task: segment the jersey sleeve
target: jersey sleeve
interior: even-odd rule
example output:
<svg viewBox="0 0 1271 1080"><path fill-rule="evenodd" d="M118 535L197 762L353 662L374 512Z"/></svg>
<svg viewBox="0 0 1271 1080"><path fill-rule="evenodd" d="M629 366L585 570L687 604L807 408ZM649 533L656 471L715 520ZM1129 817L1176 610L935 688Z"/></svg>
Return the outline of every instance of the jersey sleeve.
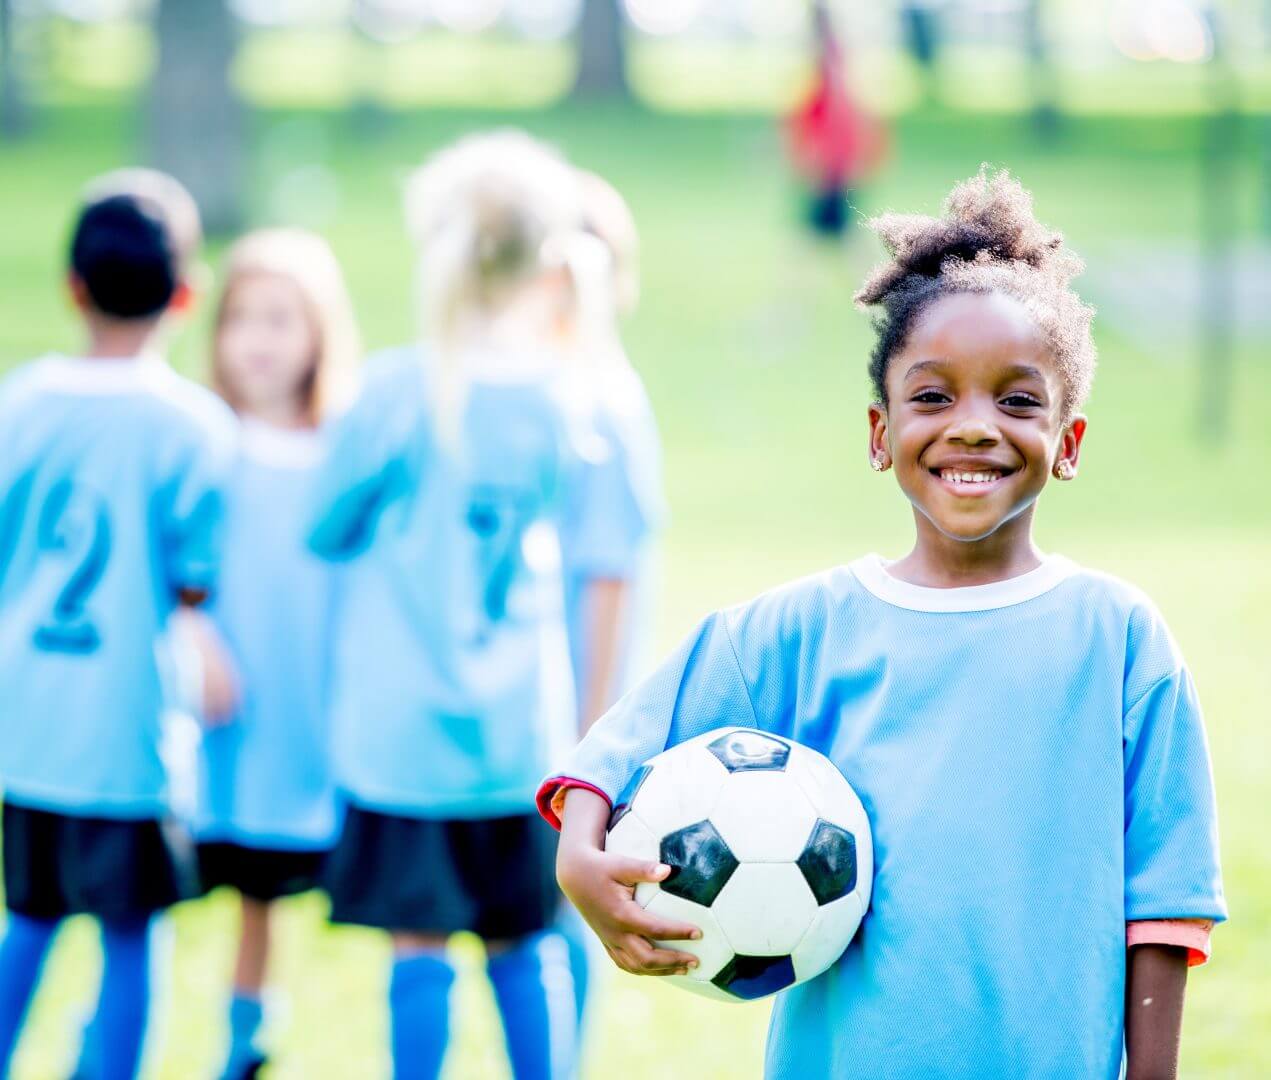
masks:
<svg viewBox="0 0 1271 1080"><path fill-rule="evenodd" d="M622 424L603 416L597 419L594 433L573 440L575 450L561 522L561 547L565 572L577 578L629 578L635 576L646 539L659 526L663 512L657 443L641 436L630 423Z"/></svg>
<svg viewBox="0 0 1271 1080"><path fill-rule="evenodd" d="M1216 806L1210 759L1200 706L1193 682L1159 614L1139 611L1131 621L1126 684L1127 707L1124 714L1125 878L1126 921L1176 919L1226 919L1226 908L1221 881Z"/></svg>
<svg viewBox="0 0 1271 1080"><path fill-rule="evenodd" d="M164 567L169 588L174 593L186 590L198 592L214 592L220 561L226 493L230 482L238 445L236 424L227 410L222 416L219 409L200 426L199 438L183 457L182 465L172 479L165 505Z"/></svg>
<svg viewBox="0 0 1271 1080"><path fill-rule="evenodd" d="M557 828L560 823L551 803L561 788L583 786L595 791L612 803L641 764L667 748L726 724L760 726L735 651L726 613L716 613L705 620L646 681L625 696L589 730L560 771L543 781L537 797L541 814Z"/></svg>
<svg viewBox="0 0 1271 1080"><path fill-rule="evenodd" d="M400 358L391 357L380 363L372 360L361 392L347 412L333 422L323 462L314 480L309 532L309 546L320 557L332 562L355 558L369 546L383 511L408 488L407 448L409 419L423 405L421 385L402 370Z"/></svg>

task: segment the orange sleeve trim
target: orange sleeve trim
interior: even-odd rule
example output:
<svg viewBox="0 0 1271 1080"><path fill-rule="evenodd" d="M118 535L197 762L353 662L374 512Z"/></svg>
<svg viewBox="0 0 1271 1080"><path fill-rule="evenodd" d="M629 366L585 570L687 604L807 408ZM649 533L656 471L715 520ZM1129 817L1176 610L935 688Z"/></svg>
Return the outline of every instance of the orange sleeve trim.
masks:
<svg viewBox="0 0 1271 1080"><path fill-rule="evenodd" d="M1185 948L1188 953L1188 966L1197 966L1205 964L1211 955L1211 932L1214 924L1210 919L1161 919L1157 920L1135 920L1127 923L1126 932L1127 948L1145 944L1167 945Z"/></svg>
<svg viewBox="0 0 1271 1080"><path fill-rule="evenodd" d="M594 785L582 780L564 776L558 776L547 779L540 787L536 796L536 805L542 817L559 832L561 825L560 816L563 811L565 793L572 788L582 788L593 792L601 797L612 806L612 801L607 794Z"/></svg>

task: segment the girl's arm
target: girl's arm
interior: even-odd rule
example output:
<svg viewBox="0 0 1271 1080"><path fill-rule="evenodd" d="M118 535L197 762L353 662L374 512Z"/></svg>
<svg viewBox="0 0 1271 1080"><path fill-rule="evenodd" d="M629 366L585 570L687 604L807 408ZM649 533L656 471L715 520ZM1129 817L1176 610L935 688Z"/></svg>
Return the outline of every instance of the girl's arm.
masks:
<svg viewBox="0 0 1271 1080"><path fill-rule="evenodd" d="M557 860L557 875L560 886L603 943L609 955L618 966L632 974L655 975L684 974L699 962L689 953L654 946L649 939L668 940L700 939L702 933L697 928L650 915L634 899L634 885L640 882L661 882L671 870L664 864L637 860L604 852L604 839L610 808L605 799L588 789L572 788L565 793Z"/></svg>
<svg viewBox="0 0 1271 1080"><path fill-rule="evenodd" d="M1173 1080L1177 1077L1184 995L1188 968L1187 950L1181 947L1144 944L1128 949L1125 1018L1125 1032L1127 1063L1126 1080Z"/></svg>
<svg viewBox="0 0 1271 1080"><path fill-rule="evenodd" d="M584 734L609 707L615 696L615 687L624 646L624 628L631 595L632 584L626 578L592 578L585 586L581 602L584 623L583 635L587 645L587 671L580 673L579 688L580 734Z"/></svg>

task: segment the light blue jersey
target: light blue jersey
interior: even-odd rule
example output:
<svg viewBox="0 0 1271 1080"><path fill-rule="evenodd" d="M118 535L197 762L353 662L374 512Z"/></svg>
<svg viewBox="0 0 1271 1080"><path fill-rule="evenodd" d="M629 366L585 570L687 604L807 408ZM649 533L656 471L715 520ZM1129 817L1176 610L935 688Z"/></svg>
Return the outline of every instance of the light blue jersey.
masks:
<svg viewBox="0 0 1271 1080"><path fill-rule="evenodd" d="M766 1074L781 1078L982 1077L1117 1077L1122 1063L1127 921L1176 917L1224 919L1213 788L1205 735L1192 681L1160 616L1135 589L1052 556L1030 574L991 585L945 590L903 584L873 557L772 591L747 605L710 616L658 671L595 725L563 772L615 797L641 762L667 747L724 724L749 724L796 739L829 755L859 793L872 823L875 857L872 905L854 942L827 974L779 995L770 1028Z"/></svg>
<svg viewBox="0 0 1271 1080"><path fill-rule="evenodd" d="M237 423L217 397L178 376L159 359L93 360L48 357L21 368L0 384L0 721L0 779L8 797L22 804L64 812L126 818L154 816L164 810L164 772L157 747L163 702L155 645L181 589L210 590L218 563L223 481L233 453Z"/></svg>
<svg viewBox="0 0 1271 1080"><path fill-rule="evenodd" d="M356 803L411 817L460 818L531 812L537 779L573 745L577 730L576 706L563 613L560 538L592 535L589 471L602 465L604 446L565 403L559 383L542 361L522 355L473 358L458 436L442 439L429 404L424 362L419 349L405 348L371 359L360 399L337 427L319 487L313 547L330 559L349 559L334 668L333 743L339 782ZM638 550L647 526L634 520L621 540L628 559Z"/></svg>
<svg viewBox="0 0 1271 1080"><path fill-rule="evenodd" d="M224 554L219 588L208 612L228 646L240 679L241 705L236 717L204 732L194 829L197 839L273 849L317 849L331 846L339 824L328 742L328 677L335 613L336 571L308 550L307 532L313 484L323 452L322 435L312 431L289 432L248 421L243 426L242 448L227 492Z"/></svg>
<svg viewBox="0 0 1271 1080"><path fill-rule="evenodd" d="M563 555L567 623L573 669L578 680L585 678L590 660L587 638L590 629L584 605L586 584L598 578L626 579L630 592L619 634L620 653L614 679L615 698L628 689L634 677L644 672L657 581L654 539L649 530L661 527L666 517L660 438L651 405L639 376L623 356L598 376L595 428L608 448L604 463L592 471L589 497L595 499L591 535L566 538ZM647 536L636 552L630 550L630 536Z"/></svg>

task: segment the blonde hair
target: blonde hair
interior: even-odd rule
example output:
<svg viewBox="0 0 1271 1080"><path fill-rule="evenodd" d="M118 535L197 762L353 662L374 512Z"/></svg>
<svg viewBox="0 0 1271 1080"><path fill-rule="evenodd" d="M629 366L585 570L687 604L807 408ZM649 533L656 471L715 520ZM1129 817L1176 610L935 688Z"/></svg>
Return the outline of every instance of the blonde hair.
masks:
<svg viewBox="0 0 1271 1080"><path fill-rule="evenodd" d="M457 345L462 335L497 315L544 272L562 266L559 241L582 230L582 213L577 174L557 152L522 131L508 129L466 137L431 158L410 177L404 196L408 226L419 252L418 279L423 334L435 346L436 358L430 366L439 425L453 435L463 408L467 379Z"/></svg>
<svg viewBox="0 0 1271 1080"><path fill-rule="evenodd" d="M340 264L328 243L315 233L295 228L265 228L248 233L233 245L225 261L225 278L215 316L214 340L218 340L231 295L252 275L271 275L285 278L296 285L319 342L312 375L307 385L306 417L314 425L345 403L352 388L354 369L362 348L355 317ZM231 406L238 407L237 397L225 374L218 346L213 347L212 375L214 387Z"/></svg>
<svg viewBox="0 0 1271 1080"><path fill-rule="evenodd" d="M615 306L619 316L629 316L635 309L639 300L639 234L634 216L626 200L614 186L598 174L580 170L579 175L583 201L584 228L599 239L608 249L612 260L611 268Z"/></svg>

